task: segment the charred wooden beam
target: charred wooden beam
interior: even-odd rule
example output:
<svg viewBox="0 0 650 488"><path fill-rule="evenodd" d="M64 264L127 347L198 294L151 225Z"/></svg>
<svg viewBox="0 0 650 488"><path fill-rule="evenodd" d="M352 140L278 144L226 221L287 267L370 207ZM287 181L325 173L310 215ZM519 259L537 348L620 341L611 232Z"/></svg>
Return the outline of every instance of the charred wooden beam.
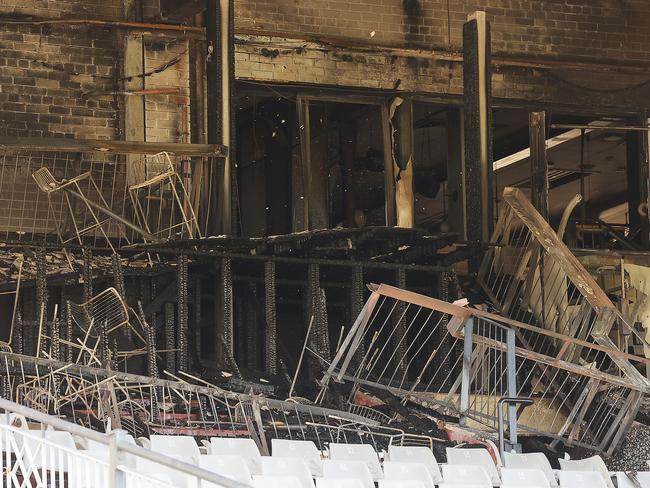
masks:
<svg viewBox="0 0 650 488"><path fill-rule="evenodd" d="M530 158L531 166L531 183L532 203L544 219L548 220L549 216L549 207L548 194L549 190L548 179L548 166L546 152L546 123L545 112L529 112L529 119Z"/></svg>
<svg viewBox="0 0 650 488"><path fill-rule="evenodd" d="M212 156L218 158L225 157L228 153L227 148L220 144L195 144L173 143L162 143L127 141L109 140L51 138L43 138L0 136L0 147L4 150L9 151L13 150L28 151L91 152L98 152L118 154L155 154L163 151L178 155L197 156Z"/></svg>

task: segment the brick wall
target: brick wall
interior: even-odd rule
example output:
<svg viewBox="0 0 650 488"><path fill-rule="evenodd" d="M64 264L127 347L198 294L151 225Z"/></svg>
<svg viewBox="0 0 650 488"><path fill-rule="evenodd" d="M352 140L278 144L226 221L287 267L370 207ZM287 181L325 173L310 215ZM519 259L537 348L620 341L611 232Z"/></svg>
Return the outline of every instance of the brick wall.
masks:
<svg viewBox="0 0 650 488"><path fill-rule="evenodd" d="M438 49L443 48L460 49L462 45L462 26L468 14L478 10L486 11L488 20L493 23L492 39L494 53L565 56L617 61L626 60L648 60L650 49L650 3L644 0L452 0L235 0L237 27L346 37L381 44L406 45Z"/></svg>
<svg viewBox="0 0 650 488"><path fill-rule="evenodd" d="M385 50L384 46L419 49L436 52L453 53L462 50L462 26L468 14L478 9L485 10L492 27L492 50L495 57L520 59L526 61L555 61L633 65L647 68L650 62L650 2L635 0L623 2L615 0L490 0L484 1L452 0L351 0L346 2L327 0L236 0L237 28L247 34L253 30L292 33L281 37L239 35L237 77L270 81L391 89L398 83L401 90L456 95L462 92L462 68L460 62L450 62L425 56L396 55ZM546 69L502 65L494 68L494 97L556 105L580 105L593 109L637 110L650 108L647 71L639 70L624 72L566 68ZM363 49L324 42L309 43L299 38L336 37L364 43ZM375 53L366 46L376 46Z"/></svg>
<svg viewBox="0 0 650 488"><path fill-rule="evenodd" d="M145 79L145 89L172 89L174 93L166 94L150 95L146 97L146 130L147 140L151 142L190 142L189 134L190 112L189 79L189 48L187 40L171 41L145 41L145 72L155 73ZM154 71L168 64L174 64L168 68L158 73Z"/></svg>

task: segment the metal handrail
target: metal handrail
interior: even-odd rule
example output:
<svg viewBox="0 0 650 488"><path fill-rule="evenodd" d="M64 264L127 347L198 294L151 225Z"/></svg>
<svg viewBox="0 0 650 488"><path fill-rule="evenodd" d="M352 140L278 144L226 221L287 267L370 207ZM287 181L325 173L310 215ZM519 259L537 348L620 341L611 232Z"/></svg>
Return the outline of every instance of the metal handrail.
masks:
<svg viewBox="0 0 650 488"><path fill-rule="evenodd" d="M509 406L514 405L532 405L535 401L529 397L503 397L498 402L498 423L499 445L499 450L501 458L504 459L504 445L505 443L504 438L503 405L506 404ZM511 444L517 442L517 436L516 431L510 432ZM514 424L516 428L516 417Z"/></svg>
<svg viewBox="0 0 650 488"><path fill-rule="evenodd" d="M121 470L117 462L120 451L137 456L202 480L229 488L252 488L249 484L242 483L179 460L143 448L117 439L116 432L109 434L102 434L64 420L15 403L0 397L0 409L7 413L11 412L22 415L43 425L51 426L56 430L68 432L73 435L105 445L109 447L109 466L111 470L111 488L117 488L116 473Z"/></svg>

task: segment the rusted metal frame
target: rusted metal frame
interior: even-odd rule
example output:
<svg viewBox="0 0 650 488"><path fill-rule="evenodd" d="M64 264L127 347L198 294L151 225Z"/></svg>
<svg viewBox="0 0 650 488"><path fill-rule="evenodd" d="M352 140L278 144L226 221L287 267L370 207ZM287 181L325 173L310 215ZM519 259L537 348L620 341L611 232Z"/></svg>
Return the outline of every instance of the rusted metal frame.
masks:
<svg viewBox="0 0 650 488"><path fill-rule="evenodd" d="M630 388L642 391L649 391L643 385L639 385L634 383L630 383L629 379L623 378L589 368L552 357L551 357L517 346L516 351L517 356L544 364L586 377L594 377L599 379L604 382L618 385L626 388ZM485 345L493 349L504 352L508 351L506 345L500 341L478 335L474 333L472 342Z"/></svg>
<svg viewBox="0 0 650 488"><path fill-rule="evenodd" d="M589 380L585 389L587 393L581 406L578 404L575 405L574 410L578 408L580 409L572 422L573 426L568 436L568 440L572 441L576 436L589 407L590 407L595 397L599 390L600 380L592 376Z"/></svg>
<svg viewBox="0 0 650 488"><path fill-rule="evenodd" d="M390 285L383 284L377 285L371 285L374 292L387 297L406 302L426 308L434 310L451 315L470 316L473 312L473 310L446 302L437 299L413 292L397 288Z"/></svg>
<svg viewBox="0 0 650 488"><path fill-rule="evenodd" d="M615 308L613 304L591 276L551 228L548 223L544 221L518 188L507 187L503 193L503 199L515 212L519 218L535 235L537 240L544 248L549 256L559 264L572 282L595 309L601 308ZM600 331L600 333L607 333L607 331Z"/></svg>
<svg viewBox="0 0 650 488"><path fill-rule="evenodd" d="M372 314L379 298L379 293L373 292L355 321L333 360L321 380L322 388L326 387L333 375L337 364L345 357L337 375L336 381L340 382L347 369L350 362L356 351L365 332L365 329Z"/></svg>
<svg viewBox="0 0 650 488"><path fill-rule="evenodd" d="M630 395L631 400L624 416L620 415L623 411L623 408L621 411L615 420L610 429L604 438L599 449L604 450L617 424L620 427L609 444L609 448L605 451L607 455L611 455L625 433L627 433L631 425L634 421L643 401L643 392L632 391Z"/></svg>
<svg viewBox="0 0 650 488"><path fill-rule="evenodd" d="M560 340L578 346L607 353L611 357L617 357L634 361L641 363L650 363L650 359L642 358L625 352L610 346L585 341L532 325L516 321L507 317L503 317L492 313L476 309L471 309L471 315L478 316L502 323L514 328L528 331L554 339Z"/></svg>
<svg viewBox="0 0 650 488"><path fill-rule="evenodd" d="M634 381L637 388L647 392L650 391L650 380L644 376L625 358L620 355L609 355L612 360L620 369L626 375L628 379ZM606 336L598 336L594 338L600 345L611 350L618 350L612 340Z"/></svg>

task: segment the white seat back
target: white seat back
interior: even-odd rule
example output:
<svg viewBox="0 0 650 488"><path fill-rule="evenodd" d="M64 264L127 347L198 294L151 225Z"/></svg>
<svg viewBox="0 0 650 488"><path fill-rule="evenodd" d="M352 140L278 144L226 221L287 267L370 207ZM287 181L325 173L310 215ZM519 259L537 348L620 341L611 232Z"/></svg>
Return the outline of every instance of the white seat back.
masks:
<svg viewBox="0 0 650 488"><path fill-rule="evenodd" d="M364 488L364 484L358 479L354 478L316 478L316 488Z"/></svg>
<svg viewBox="0 0 650 488"><path fill-rule="evenodd" d="M248 438L230 438L212 437L210 441L210 454L221 455L236 455L244 458L252 475L261 475L261 455L257 446L253 440Z"/></svg>
<svg viewBox="0 0 650 488"><path fill-rule="evenodd" d="M492 458L486 449L476 448L453 448L447 447L446 450L448 464L452 465L475 466L479 466L483 468L488 475L493 484L500 484L500 479L499 474Z"/></svg>
<svg viewBox="0 0 650 488"><path fill-rule="evenodd" d="M272 457L300 458L306 461L311 474L315 477L322 477L323 475L321 455L313 441L303 440L272 439Z"/></svg>
<svg viewBox="0 0 650 488"><path fill-rule="evenodd" d="M550 484L542 470L535 469L503 468L501 471L501 477L503 486L517 487L518 486L530 488L549 488Z"/></svg>
<svg viewBox="0 0 650 488"><path fill-rule="evenodd" d="M616 473L617 484L617 488L639 488L634 483L631 478L632 475L628 475L623 472ZM642 488L650 488L650 472L636 472L636 480Z"/></svg>
<svg viewBox="0 0 650 488"><path fill-rule="evenodd" d="M429 471L434 482L442 482L442 477L439 466L431 449L423 446L394 446L390 445L388 451L390 461L405 462L415 462L424 464Z"/></svg>
<svg viewBox="0 0 650 488"><path fill-rule="evenodd" d="M296 478L300 481L302 488L314 488L314 483L306 463L303 459L295 458L284 458L262 457L262 475L267 476L291 476Z"/></svg>
<svg viewBox="0 0 650 488"><path fill-rule="evenodd" d="M608 488L614 488L614 485L608 470L604 462L600 456L596 455L591 457L580 460L573 460L559 459L561 470L578 471L591 471L600 473Z"/></svg>
<svg viewBox="0 0 650 488"><path fill-rule="evenodd" d="M364 488L374 488L374 482L366 463L362 461L351 460L347 461L333 460L323 460L323 472L325 478L343 478L347 479L352 478L359 480L363 485Z"/></svg>
<svg viewBox="0 0 650 488"><path fill-rule="evenodd" d="M200 451L198 445L193 437L189 436L175 435L150 435L150 450L167 455L175 455L189 457L193 458L195 463L197 462L200 455Z"/></svg>
<svg viewBox="0 0 650 488"><path fill-rule="evenodd" d="M378 484L379 488L425 488L425 485L419 480L402 480L385 479L381 480L380 479Z"/></svg>
<svg viewBox="0 0 650 488"><path fill-rule="evenodd" d="M253 477L253 488L301 488L301 483L297 478L290 476L269 476L257 475Z"/></svg>
<svg viewBox="0 0 650 488"><path fill-rule="evenodd" d="M411 462L384 461L383 465L384 471L384 478L391 480L412 480L419 481L423 486L423 488L434 488L435 484L431 476L429 471L424 464Z"/></svg>
<svg viewBox="0 0 650 488"><path fill-rule="evenodd" d="M492 483L489 476L483 467L479 466L455 465L446 464L448 465L442 465L442 469L444 482L444 486L451 487L463 486L465 488L469 485L484 488L492 488Z"/></svg>
<svg viewBox="0 0 650 488"><path fill-rule="evenodd" d="M608 488L605 480L599 472L593 471L577 471L561 470L559 474L560 482L560 488Z"/></svg>
<svg viewBox="0 0 650 488"><path fill-rule="evenodd" d="M524 454L504 452L504 463L506 468L535 469L541 470L544 474L551 487L557 487L557 482L556 477L548 459L543 453L528 453Z"/></svg>
<svg viewBox="0 0 650 488"><path fill-rule="evenodd" d="M329 443L330 459L344 461L358 461L365 462L374 481L382 478L383 474L377 453L372 445L368 444L351 444Z"/></svg>
<svg viewBox="0 0 650 488"><path fill-rule="evenodd" d="M239 456L225 455L200 455L198 459L198 466L206 470L243 483L251 484L252 480L251 474L245 459ZM201 488L214 488L218 486L212 483L204 482Z"/></svg>
<svg viewBox="0 0 650 488"><path fill-rule="evenodd" d="M45 439L57 445L64 447L68 449L76 450L76 446L74 440L72 436L69 432L63 431L45 431Z"/></svg>
<svg viewBox="0 0 650 488"><path fill-rule="evenodd" d="M142 475L155 478L162 476L169 479L175 488L194 488L196 485L196 478L175 469L170 468L164 465L139 457L136 462L136 470ZM167 457L173 458L186 463L191 464L195 463L194 459L190 456L168 455Z"/></svg>

